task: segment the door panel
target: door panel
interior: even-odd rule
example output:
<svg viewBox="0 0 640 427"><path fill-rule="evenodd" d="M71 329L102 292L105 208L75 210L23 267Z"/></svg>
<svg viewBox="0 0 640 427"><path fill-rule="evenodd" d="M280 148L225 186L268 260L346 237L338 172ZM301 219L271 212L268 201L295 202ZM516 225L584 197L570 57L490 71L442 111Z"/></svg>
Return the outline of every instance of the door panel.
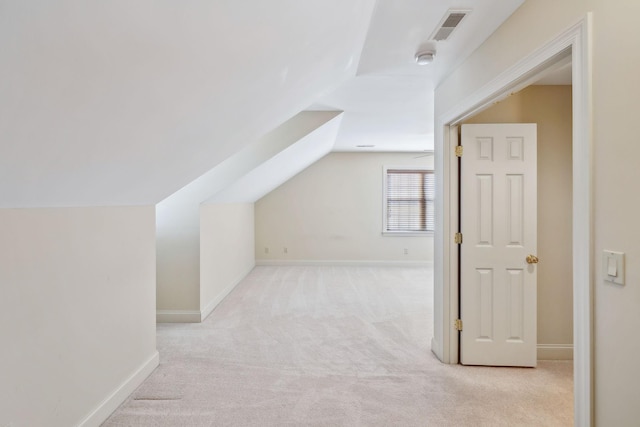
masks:
<svg viewBox="0 0 640 427"><path fill-rule="evenodd" d="M461 166L461 231L463 235L461 250L461 317L463 324L461 335L461 363L472 365L510 366L536 366L536 299L537 295L536 266L525 261L528 254L536 254L537 193L536 156L536 124L480 124L476 125L463 125L461 142L464 148Z"/></svg>

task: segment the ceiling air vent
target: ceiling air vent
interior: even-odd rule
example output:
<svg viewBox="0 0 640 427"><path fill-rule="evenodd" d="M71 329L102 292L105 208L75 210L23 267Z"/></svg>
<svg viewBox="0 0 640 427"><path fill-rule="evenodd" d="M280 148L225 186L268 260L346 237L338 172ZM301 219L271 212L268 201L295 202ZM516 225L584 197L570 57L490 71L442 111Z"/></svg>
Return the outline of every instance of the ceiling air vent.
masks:
<svg viewBox="0 0 640 427"><path fill-rule="evenodd" d="M435 30L430 37L431 40L439 41L443 41L448 39L456 28L458 27L460 23L472 10L467 9L463 10L459 9L449 9L438 25Z"/></svg>

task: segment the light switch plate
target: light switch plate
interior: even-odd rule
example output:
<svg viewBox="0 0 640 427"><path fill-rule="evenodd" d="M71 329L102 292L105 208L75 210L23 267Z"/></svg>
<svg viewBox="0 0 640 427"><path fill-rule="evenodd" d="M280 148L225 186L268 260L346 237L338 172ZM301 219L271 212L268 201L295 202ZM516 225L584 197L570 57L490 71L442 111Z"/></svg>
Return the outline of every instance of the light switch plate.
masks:
<svg viewBox="0 0 640 427"><path fill-rule="evenodd" d="M606 250L603 251L602 275L605 282L609 283L613 283L621 285L625 285L624 262L624 253Z"/></svg>

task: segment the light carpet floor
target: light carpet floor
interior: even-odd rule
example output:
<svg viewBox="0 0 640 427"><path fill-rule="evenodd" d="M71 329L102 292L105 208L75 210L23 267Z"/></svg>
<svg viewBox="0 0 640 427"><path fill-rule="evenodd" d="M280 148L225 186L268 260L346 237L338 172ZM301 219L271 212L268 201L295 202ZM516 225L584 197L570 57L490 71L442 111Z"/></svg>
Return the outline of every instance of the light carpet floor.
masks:
<svg viewBox="0 0 640 427"><path fill-rule="evenodd" d="M441 364L429 350L432 331L432 270L419 268L322 267L256 267L202 324L158 324L158 347L161 357L160 365L103 425L116 426L573 426L572 362L541 361L536 369L450 366Z"/></svg>

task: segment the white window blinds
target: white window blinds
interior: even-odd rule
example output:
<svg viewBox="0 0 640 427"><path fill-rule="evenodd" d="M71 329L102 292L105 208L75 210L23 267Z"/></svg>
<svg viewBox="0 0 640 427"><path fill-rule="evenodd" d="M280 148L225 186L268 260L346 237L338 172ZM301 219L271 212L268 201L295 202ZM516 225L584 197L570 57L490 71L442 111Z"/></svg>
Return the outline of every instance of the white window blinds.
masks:
<svg viewBox="0 0 640 427"><path fill-rule="evenodd" d="M435 185L433 171L421 170L400 170L388 169L386 179L386 231L393 232L422 232L434 230L434 207Z"/></svg>

